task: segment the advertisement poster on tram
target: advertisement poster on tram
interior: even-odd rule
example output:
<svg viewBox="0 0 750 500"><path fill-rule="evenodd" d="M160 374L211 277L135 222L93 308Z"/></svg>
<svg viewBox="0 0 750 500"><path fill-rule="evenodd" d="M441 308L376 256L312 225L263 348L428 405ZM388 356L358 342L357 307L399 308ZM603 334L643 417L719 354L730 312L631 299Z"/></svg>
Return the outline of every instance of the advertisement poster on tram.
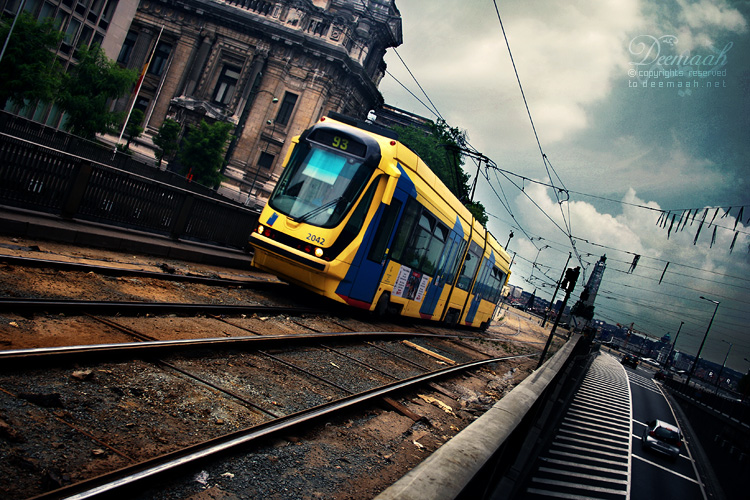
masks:
<svg viewBox="0 0 750 500"><path fill-rule="evenodd" d="M413 271L409 266L402 266L397 277L393 292L393 296L397 297L401 297L419 302L423 299L425 290L429 281L430 277L417 271Z"/></svg>

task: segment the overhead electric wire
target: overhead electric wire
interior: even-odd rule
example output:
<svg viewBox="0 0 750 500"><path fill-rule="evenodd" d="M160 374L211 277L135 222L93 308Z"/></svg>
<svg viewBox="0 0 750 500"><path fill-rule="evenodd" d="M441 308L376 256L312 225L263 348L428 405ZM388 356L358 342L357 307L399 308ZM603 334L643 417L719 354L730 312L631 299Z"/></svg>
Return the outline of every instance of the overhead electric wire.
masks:
<svg viewBox="0 0 750 500"><path fill-rule="evenodd" d="M396 55L402 63L414 81L432 106L432 108L437 116L444 121L445 121L443 117L439 111L416 78L413 73L403 60L398 52L394 46L393 50Z"/></svg>
<svg viewBox="0 0 750 500"><path fill-rule="evenodd" d="M433 110L418 97L401 82L393 75L386 69L386 73L390 76L400 85L421 104L429 111L435 116L439 117L440 115Z"/></svg>
<svg viewBox="0 0 750 500"><path fill-rule="evenodd" d="M497 17L502 33L521 94L538 148L543 160L547 174L553 184L554 182L549 172L550 167L558 178L559 177L549 161L543 150L533 119L518 71L512 53L506 31L504 27L496 0L492 0L494 5ZM584 271L584 277L586 270L580 255L572 239L572 228L569 221L565 216L560 199L557 195L557 190L555 194L567 232L566 234L570 240L572 250ZM561 226L555 224L558 228ZM537 207L539 206L534 202ZM546 213L545 214L552 220Z"/></svg>
<svg viewBox="0 0 750 500"><path fill-rule="evenodd" d="M576 246L576 241L644 258L652 259L676 266L681 266L698 271L747 281L746 279L714 271L704 269L663 259L641 255L636 252L623 250L595 243L573 235L571 224L570 203L567 205L567 216L561 203L570 202L571 194L582 196L639 208L654 212L667 213L664 210L648 206L604 197L567 189L563 182L544 152L530 111L530 107L525 94L502 22L496 0L494 2L495 8L523 100L540 153L543 159L549 183L539 181L505 170L497 168L493 161L493 167L526 196L538 210L566 235L578 261L583 269L583 281L585 282L586 269L593 263L584 260L584 256L595 256L590 253L582 254ZM555 198L560 208L564 227L559 224L525 191L524 186L519 186L511 177L521 178L525 182L535 183L553 189ZM502 206L508 213L513 221L509 226L520 231L538 248L533 242L533 238L516 217L500 180L496 173L496 182L490 182L487 167L483 176ZM542 269L542 265L538 263L532 263L532 273L525 281L531 285L543 288L557 283L556 278L549 277ZM672 282L668 280L653 278L613 268L614 271L639 279L658 281L660 285L679 287L684 290L691 290L703 293L726 300L733 300L732 298L718 295ZM396 54L427 99L429 106L419 98L404 85L389 73L388 74L434 115L442 119L441 115L434 104L400 55ZM661 307L666 315L678 317L688 317L691 321L700 322L699 316L686 315L684 311L673 311L665 307ZM621 283L613 282L613 286L622 286L652 293L658 293L662 296L670 295L656 290L635 287ZM637 313L631 313L625 309L616 310L612 309L616 314L631 317L638 319ZM724 330L726 322L717 320L716 328L720 331ZM658 320L647 322L654 325L656 329L663 329ZM673 275L690 278L689 274L669 272ZM641 269L659 271L659 269L641 265ZM642 307L646 305L630 299L633 305ZM521 256L515 255L519 261L531 262ZM533 276L533 269L538 269L541 275ZM737 309L723 306L722 310L733 311ZM679 300L689 300L689 298L675 295ZM727 229L732 229L717 225L712 221L710 225ZM704 280L709 283L721 283L716 280ZM467 149L476 150L466 141ZM652 307L656 304L652 301L647 304ZM629 262L613 260L627 265ZM740 285L730 285L740 288L747 288ZM566 199L561 199L564 192ZM488 167L491 161L487 158ZM492 214L488 213L489 216L496 217ZM615 295L615 292L607 292Z"/></svg>

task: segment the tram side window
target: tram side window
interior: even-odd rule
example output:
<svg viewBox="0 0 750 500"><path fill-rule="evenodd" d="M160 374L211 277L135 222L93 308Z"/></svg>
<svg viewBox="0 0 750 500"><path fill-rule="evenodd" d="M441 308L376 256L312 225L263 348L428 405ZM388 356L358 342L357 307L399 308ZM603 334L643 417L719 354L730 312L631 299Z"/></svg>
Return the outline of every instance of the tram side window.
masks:
<svg viewBox="0 0 750 500"><path fill-rule="evenodd" d="M489 300L491 286L490 282L492 274L492 266L488 260L484 258L484 262L480 269L480 272L475 284L473 291L474 295L478 295L485 300Z"/></svg>
<svg viewBox="0 0 750 500"><path fill-rule="evenodd" d="M466 248L467 241L462 239L459 242L455 243L448 258L449 259L444 272L444 283L453 283L459 265Z"/></svg>
<svg viewBox="0 0 750 500"><path fill-rule="evenodd" d="M374 236L374 240L369 254L368 259L374 262L382 262L386 255L388 241L392 233L402 205L401 200L393 199L390 205L386 207L381 218L380 223Z"/></svg>
<svg viewBox="0 0 750 500"><path fill-rule="evenodd" d="M418 216L420 205L411 199L407 204L396 236L393 243L391 255L394 260L401 263L405 263L403 259L403 254L406 248L408 240Z"/></svg>
<svg viewBox="0 0 750 500"><path fill-rule="evenodd" d="M372 203L374 195L379 183L379 178L376 178L372 183L360 202L354 210L349 220L343 229L341 237L352 240L359 232L363 226L368 211Z"/></svg>
<svg viewBox="0 0 750 500"><path fill-rule="evenodd" d="M470 245L470 248L457 282L457 287L463 290L468 291L470 287L478 266L479 262L481 259L481 250L478 244L472 241Z"/></svg>
<svg viewBox="0 0 750 500"><path fill-rule="evenodd" d="M474 294L481 294L481 298L496 304L501 297L502 287L504 283L504 273L496 267L492 266L489 262L485 261L486 263L481 272L474 289Z"/></svg>
<svg viewBox="0 0 750 500"><path fill-rule="evenodd" d="M494 303L498 303L502 296L502 290L505 280L506 274L498 268L493 268L492 281L493 281L492 288L492 292L491 296L488 300Z"/></svg>
<svg viewBox="0 0 750 500"><path fill-rule="evenodd" d="M434 276L436 272L436 266L445 246L448 231L447 227L437 221L436 217L431 214L425 209L415 202L410 201L396 240L397 246L393 256L394 260L421 272Z"/></svg>
<svg viewBox="0 0 750 500"><path fill-rule="evenodd" d="M427 251L431 236L434 224L434 219L427 214L423 213L419 216L417 225L406 247L403 257L403 264L413 268L419 268L421 262Z"/></svg>

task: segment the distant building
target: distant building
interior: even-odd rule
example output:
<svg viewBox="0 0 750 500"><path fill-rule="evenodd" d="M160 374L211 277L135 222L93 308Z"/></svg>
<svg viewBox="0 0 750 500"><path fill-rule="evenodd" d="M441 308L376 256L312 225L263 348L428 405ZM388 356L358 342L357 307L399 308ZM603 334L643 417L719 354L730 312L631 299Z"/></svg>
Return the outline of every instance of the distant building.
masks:
<svg viewBox="0 0 750 500"><path fill-rule="evenodd" d="M39 19L53 17L67 34L59 53L70 61L76 45L101 43L108 56L122 66L144 71L139 95L125 97L112 104L114 110L126 111L133 105L144 112L146 132L141 142L145 147L167 117L179 121L184 133L202 120L232 122L234 139L227 147L225 181L219 191L243 202L263 204L279 177L282 161L291 144L288 138L298 135L331 110L362 119L384 103L377 86L385 74L385 50L402 44L401 17L394 0L64 0L27 0L24 8ZM55 127L60 125L60 114L48 109L24 111L24 115ZM0 0L4 14L14 14L21 0Z"/></svg>
<svg viewBox="0 0 750 500"><path fill-rule="evenodd" d="M130 68L142 68L153 51L153 59L136 104L147 116L147 130L154 134L166 117L173 117L187 129L202 120L232 122L235 139L229 146L223 191L256 204L265 203L281 172L281 161L292 144L286 139L300 133L331 110L363 119L384 101L377 87L385 72L384 56L386 49L402 44L401 17L394 0L220 0L142 0L130 27L118 61ZM117 104L122 110L127 104L127 99Z"/></svg>

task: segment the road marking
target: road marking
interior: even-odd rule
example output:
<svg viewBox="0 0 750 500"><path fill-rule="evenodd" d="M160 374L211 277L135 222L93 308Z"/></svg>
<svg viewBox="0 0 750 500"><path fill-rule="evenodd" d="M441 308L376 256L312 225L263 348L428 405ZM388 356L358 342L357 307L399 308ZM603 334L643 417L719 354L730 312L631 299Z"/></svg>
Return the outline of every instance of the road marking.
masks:
<svg viewBox="0 0 750 500"><path fill-rule="evenodd" d="M638 455L633 454L632 456L650 465L654 466L670 473L676 476L702 486L702 483L692 478L679 473L669 468L646 459Z"/></svg>
<svg viewBox="0 0 750 500"><path fill-rule="evenodd" d="M700 489L704 500L708 499L707 493L706 493L703 482L700 479L700 475L698 472L697 466L690 450L688 443L684 438L684 432L683 434L683 441L685 446L685 450L692 465L693 469L695 475L698 480L697 483ZM657 385L657 387L666 401L669 406L673 416L676 423L678 420L675 413L670 400L664 392L664 390L661 385Z"/></svg>
<svg viewBox="0 0 750 500"><path fill-rule="evenodd" d="M550 458L547 458L542 461L548 463L552 463L560 465L571 466L575 466L576 468L580 468L602 472L606 473L623 475L627 476L627 471L605 467L595 466L596 465L585 464Z"/></svg>
<svg viewBox="0 0 750 500"><path fill-rule="evenodd" d="M594 497L582 496L578 494L569 494L535 488L528 488L528 492L552 497L573 500L601 500L600 498Z"/></svg>
<svg viewBox="0 0 750 500"><path fill-rule="evenodd" d="M547 467L540 467L539 471L549 472L565 476L575 477L585 479L589 479L599 481L625 485L627 484L627 479L621 479L605 478L601 476L595 475L572 472L562 469L553 468Z"/></svg>
<svg viewBox="0 0 750 500"><path fill-rule="evenodd" d="M538 478L533 478L532 481L544 484L557 486L579 488L588 491L604 493L615 494L623 494L623 491L621 490L609 488L605 488L597 486L585 485L577 483L573 483L565 481L553 480Z"/></svg>
<svg viewBox="0 0 750 500"><path fill-rule="evenodd" d="M576 499L600 498L603 494L609 497L614 495L625 500L629 499L630 492L632 439L632 416L630 384L624 370L615 359L607 356L597 356L584 377L546 450L542 454L526 488L527 493L559 498Z"/></svg>

